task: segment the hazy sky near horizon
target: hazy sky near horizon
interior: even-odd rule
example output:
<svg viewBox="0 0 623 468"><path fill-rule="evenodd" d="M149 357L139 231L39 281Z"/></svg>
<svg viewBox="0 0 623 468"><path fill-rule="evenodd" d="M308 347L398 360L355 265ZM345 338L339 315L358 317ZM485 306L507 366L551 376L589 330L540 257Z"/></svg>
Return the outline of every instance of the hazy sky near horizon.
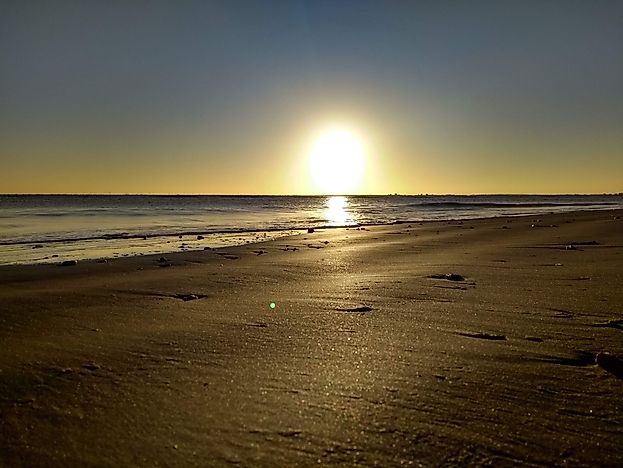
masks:
<svg viewBox="0 0 623 468"><path fill-rule="evenodd" d="M309 177L308 156L313 140L326 128L348 128L363 147L366 170L357 193L594 193L623 191L623 1L322 1L54 1L0 0L0 193L164 193L303 194L320 192Z"/></svg>

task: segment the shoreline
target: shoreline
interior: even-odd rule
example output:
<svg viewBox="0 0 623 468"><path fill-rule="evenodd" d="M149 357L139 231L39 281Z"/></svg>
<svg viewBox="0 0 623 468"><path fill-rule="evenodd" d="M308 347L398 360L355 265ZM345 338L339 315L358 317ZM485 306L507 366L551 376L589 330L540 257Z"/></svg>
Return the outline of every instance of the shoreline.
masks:
<svg viewBox="0 0 623 468"><path fill-rule="evenodd" d="M314 225L289 228L268 228L264 229L246 228L226 230L192 230L180 232L163 234L133 234L125 233L58 239L42 239L15 241L0 241L0 247L10 248L12 246L20 247L25 246L33 246L28 250L44 249L65 243L69 244L92 241L129 241L144 240L148 241L159 240L158 247L143 246L133 245L135 250L123 253L110 253L102 255L89 255L86 251L84 255L61 255L50 252L48 256L29 261L8 261L4 263L0 263L0 267L43 264L59 264L66 260L88 261L101 260L109 261L114 259L149 255L165 255L178 252L180 248L165 247L164 243L179 242L185 247L182 251L190 251L211 250L230 247L259 244L268 241L260 235L275 234L270 240L292 237L306 233L308 229L319 230L368 228L373 227L428 223L465 222L492 219L511 219L565 214L599 212L619 212L620 208L600 208L598 209L584 209L524 214L511 214L484 216L469 218L451 218L435 220L397 220L389 222L369 223L357 223L341 225ZM239 235L247 236L228 243L227 238ZM206 241L197 246L186 243L195 241ZM131 249L129 247L121 246L117 250ZM140 249L150 249L142 253Z"/></svg>
<svg viewBox="0 0 623 468"><path fill-rule="evenodd" d="M327 229L266 242L212 250L118 258L101 264L88 260L66 268L51 264L0 266L1 336L0 365L0 465L157 465L236 464L246 466L333 464L360 465L534 465L615 466L623 464L622 379L595 363L598 354L623 357L622 329L623 209L502 218L395 224L357 228Z"/></svg>

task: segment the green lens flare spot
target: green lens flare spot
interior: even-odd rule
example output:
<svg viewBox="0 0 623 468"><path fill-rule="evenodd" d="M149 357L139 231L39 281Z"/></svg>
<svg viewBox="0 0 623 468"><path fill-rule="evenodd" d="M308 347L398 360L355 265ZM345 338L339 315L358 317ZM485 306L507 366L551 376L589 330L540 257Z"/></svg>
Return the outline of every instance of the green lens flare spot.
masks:
<svg viewBox="0 0 623 468"><path fill-rule="evenodd" d="M269 306L271 309L275 309L276 308L276 304L275 302L271 302Z"/></svg>

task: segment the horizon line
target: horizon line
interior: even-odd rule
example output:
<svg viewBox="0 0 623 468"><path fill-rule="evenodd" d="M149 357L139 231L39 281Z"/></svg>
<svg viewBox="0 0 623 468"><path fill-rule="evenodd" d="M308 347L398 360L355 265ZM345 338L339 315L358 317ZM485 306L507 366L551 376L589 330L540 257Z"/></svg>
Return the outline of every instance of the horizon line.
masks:
<svg viewBox="0 0 623 468"><path fill-rule="evenodd" d="M197 196L234 197L330 197L334 196L355 197L381 197L392 196L415 197L423 197L427 196L432 197L454 196L458 197L483 196L623 196L623 191L619 192L583 193L482 193L385 193L355 194L262 194L240 193L236 194L216 193L117 193L110 192L106 193L81 193L77 192L71 193L46 193L42 192L38 193L33 192L29 193L0 193L0 196L151 196L164 197L168 196L172 197Z"/></svg>

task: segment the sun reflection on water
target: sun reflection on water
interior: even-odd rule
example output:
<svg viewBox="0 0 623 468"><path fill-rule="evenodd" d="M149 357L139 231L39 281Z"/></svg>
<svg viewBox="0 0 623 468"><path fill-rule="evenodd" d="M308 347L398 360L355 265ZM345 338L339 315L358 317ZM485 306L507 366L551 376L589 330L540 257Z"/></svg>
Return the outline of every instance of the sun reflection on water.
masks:
<svg viewBox="0 0 623 468"><path fill-rule="evenodd" d="M348 210L348 206L349 206L347 198L343 196L333 196L327 198L325 216L330 225L341 225L352 224L354 221L351 214Z"/></svg>

